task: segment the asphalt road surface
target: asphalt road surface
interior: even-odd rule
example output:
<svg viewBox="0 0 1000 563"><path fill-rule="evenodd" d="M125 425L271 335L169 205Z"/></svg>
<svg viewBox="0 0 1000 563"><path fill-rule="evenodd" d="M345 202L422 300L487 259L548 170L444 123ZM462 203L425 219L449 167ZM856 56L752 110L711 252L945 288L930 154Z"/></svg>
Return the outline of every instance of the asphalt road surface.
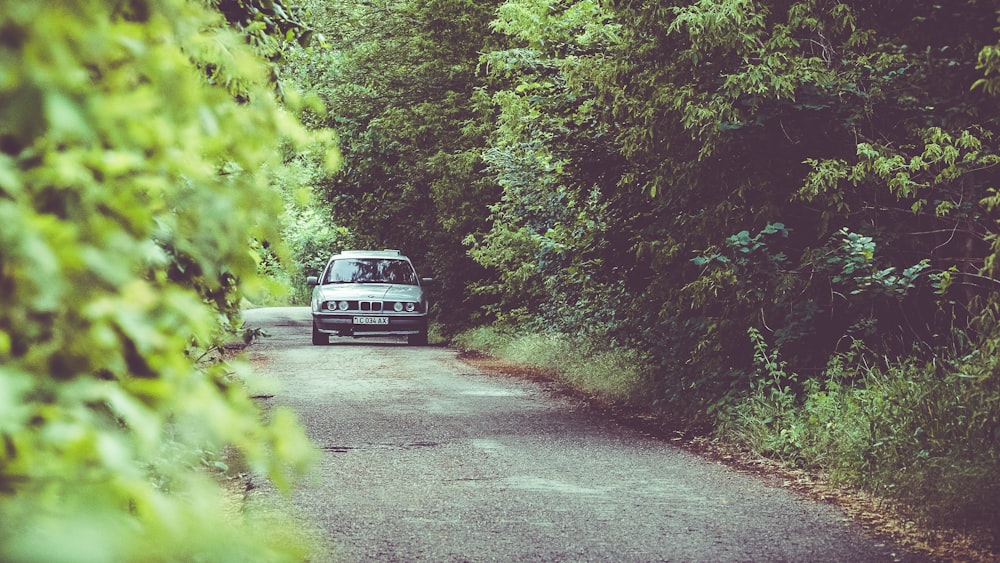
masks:
<svg viewBox="0 0 1000 563"><path fill-rule="evenodd" d="M322 455L314 476L296 485L287 508L318 534L325 546L312 561L787 561L805 562L920 561L896 545L867 536L835 507L815 502L609 421L547 384L483 373L459 360L451 348L406 346L404 339L332 339L331 346L311 346L309 310L305 308L272 308L246 311L247 323L268 333L248 349L256 373L276 380L280 390L266 402L293 408ZM252 491L247 502L267 504L279 497L264 481Z"/></svg>

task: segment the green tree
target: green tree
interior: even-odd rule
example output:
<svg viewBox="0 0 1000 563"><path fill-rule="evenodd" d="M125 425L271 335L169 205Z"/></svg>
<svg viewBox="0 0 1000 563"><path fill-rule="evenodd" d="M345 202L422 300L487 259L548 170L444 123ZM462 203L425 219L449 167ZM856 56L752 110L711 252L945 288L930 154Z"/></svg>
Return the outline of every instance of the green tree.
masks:
<svg viewBox="0 0 1000 563"><path fill-rule="evenodd" d="M508 44L483 55L498 116L483 156L503 193L491 210L491 228L466 239L476 260L492 269L493 278L480 286L500 299L497 309L573 332L586 326L653 352L661 367L663 393L694 393L709 401L744 388L753 371L746 327L766 328L794 369L819 369L843 343L860 338L879 354L931 356L966 339L951 330L969 331L995 289L991 184L996 168L996 99L970 87L990 69L997 9L988 2L885 2L857 7L838 2L754 2L735 0L660 3L512 0L501 4L494 26ZM706 402L683 400L704 410ZM609 317L605 303L618 305Z"/></svg>
<svg viewBox="0 0 1000 563"><path fill-rule="evenodd" d="M474 301L462 306L468 295L466 285L483 273L466 255L461 241L468 233L480 228L497 191L485 178L481 150L486 129L482 114L489 109L479 91L478 58L490 35L488 24L496 3L465 0L438 0L431 2L354 3L350 2L302 3L317 16L310 23L327 38L330 48L290 52L282 66L284 79L298 90L315 92L331 111L327 116L315 116L316 124L337 128L345 160L342 171L316 185L317 198L331 213L331 222L349 228L359 244L404 249L422 271L437 278L436 297L449 304L440 311L446 324L459 324L479 307Z"/></svg>
<svg viewBox="0 0 1000 563"><path fill-rule="evenodd" d="M311 449L290 413L278 410L266 425L246 392L242 364L211 361L211 351L228 337L226 327L237 320L240 290L253 285L257 266L250 239L278 241L275 217L281 213L280 196L267 184L283 142L304 144L311 137L276 104L266 68L218 12L185 0L109 3L93 0L44 3L14 0L0 14L0 206L0 514L0 559L68 561L174 559L230 560L300 558L297 548L279 535L248 534L234 518L209 474L224 445L230 445L249 465L284 486L310 456Z"/></svg>
<svg viewBox="0 0 1000 563"><path fill-rule="evenodd" d="M982 205L996 161L993 132L996 100L968 90L976 78L976 53L993 35L994 7L974 0L944 7L930 2L888 2L857 8L838 2L747 2L736 0L668 4L611 3L622 26L620 49L598 86L629 166L621 187L644 190L656 198L654 217L637 236L639 249L649 262L647 301L667 303L655 326L676 326L681 360L693 354L708 378L746 364L745 327L766 323L786 346L785 353L794 366L818 366L844 335L881 340L876 348L906 354L914 342L938 346L951 336L935 329L954 316L960 326L970 303L991 290L992 283L976 277L992 217ZM841 291L843 248L837 233L843 228L872 238L880 253L863 275L901 273L927 260L929 266L907 292ZM780 221L789 235L769 242L778 245L739 266L731 260L697 282L703 266L689 260L724 247L723 238L742 231L748 235ZM955 294L955 305L942 308L935 291L946 273L961 276L971 293ZM736 244L731 249L744 257L753 247Z"/></svg>
<svg viewBox="0 0 1000 563"><path fill-rule="evenodd" d="M489 73L489 87L496 110L495 126L483 155L490 174L503 191L498 202L491 207L491 229L466 237L473 258L491 269L492 277L476 289L497 298L494 317L547 330L608 335L622 312L607 303L622 303L626 296L617 257L628 253L630 241L612 234L622 226L621 219L609 210L624 163L615 148L611 129L599 120L590 73L616 40L617 27L608 12L593 2L558 3L528 0L503 3L492 26L509 38L509 48L484 53L482 63Z"/></svg>

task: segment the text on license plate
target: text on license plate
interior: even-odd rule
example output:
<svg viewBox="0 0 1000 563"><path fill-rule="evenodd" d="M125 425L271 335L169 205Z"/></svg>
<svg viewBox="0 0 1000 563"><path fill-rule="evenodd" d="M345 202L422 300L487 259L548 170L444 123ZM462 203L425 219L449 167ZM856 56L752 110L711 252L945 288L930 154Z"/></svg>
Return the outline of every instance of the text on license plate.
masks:
<svg viewBox="0 0 1000 563"><path fill-rule="evenodd" d="M359 317L354 317L353 324L358 325L389 325L389 317L383 317L361 316Z"/></svg>

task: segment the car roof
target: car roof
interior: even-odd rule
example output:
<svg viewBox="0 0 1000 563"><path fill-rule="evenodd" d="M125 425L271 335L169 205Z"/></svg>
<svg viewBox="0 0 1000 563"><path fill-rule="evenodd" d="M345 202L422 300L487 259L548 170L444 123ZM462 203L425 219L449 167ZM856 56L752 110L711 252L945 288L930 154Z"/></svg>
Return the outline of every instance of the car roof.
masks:
<svg viewBox="0 0 1000 563"><path fill-rule="evenodd" d="M399 250L389 249L383 250L345 250L331 257L331 261L342 258L394 258L404 260L410 260Z"/></svg>

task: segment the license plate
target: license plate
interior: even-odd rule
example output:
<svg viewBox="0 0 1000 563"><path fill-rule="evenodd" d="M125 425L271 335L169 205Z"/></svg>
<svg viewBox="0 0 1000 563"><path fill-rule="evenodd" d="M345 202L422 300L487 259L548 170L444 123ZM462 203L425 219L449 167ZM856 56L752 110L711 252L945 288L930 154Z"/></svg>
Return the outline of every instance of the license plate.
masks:
<svg viewBox="0 0 1000 563"><path fill-rule="evenodd" d="M353 324L358 325L389 325L389 317L377 317L365 316L363 317L354 317Z"/></svg>

